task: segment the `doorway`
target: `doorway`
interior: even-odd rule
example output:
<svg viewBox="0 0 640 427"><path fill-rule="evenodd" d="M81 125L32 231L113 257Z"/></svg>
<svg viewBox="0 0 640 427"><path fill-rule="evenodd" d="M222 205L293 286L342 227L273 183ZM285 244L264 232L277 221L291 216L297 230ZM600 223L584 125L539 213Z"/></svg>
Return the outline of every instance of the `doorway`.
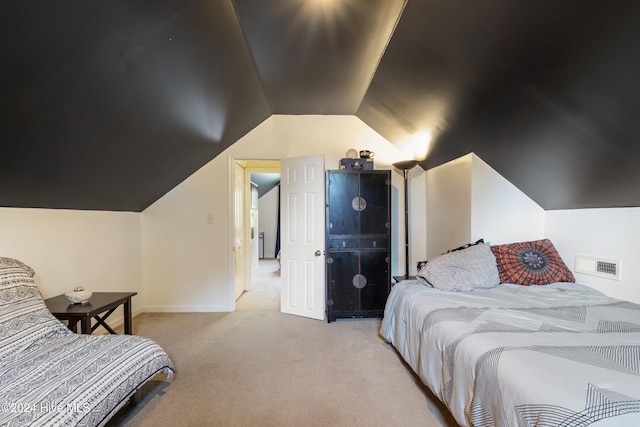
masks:
<svg viewBox="0 0 640 427"><path fill-rule="evenodd" d="M281 189L282 194L277 204L282 211L277 223L283 225L281 241L282 247L279 258L281 277L280 312L323 320L325 313L325 279L324 238L325 190L324 155L316 154L287 158L280 160L240 160L229 157L231 170L238 166L245 170L245 184L241 184L238 180L232 180L230 195L244 192L243 202L245 207L241 211L244 215L244 232L230 223L234 242L241 242L242 248L238 250L233 246L236 253L244 251L242 274L238 275L231 271L237 284L241 279L242 293L252 290L252 271L251 254L255 252L249 249L249 241L257 244L259 233L256 229L251 229L251 211L246 207L251 206L251 173L266 172L280 172L282 176ZM238 218L238 210L234 210L235 204L231 203L230 218ZM232 308L236 310L236 299L232 299Z"/></svg>
<svg viewBox="0 0 640 427"><path fill-rule="evenodd" d="M241 287L242 291L236 294L235 303L237 309L280 310L280 272L278 259L279 201L280 160L243 160L233 159L232 164L234 169L240 168L243 172L244 181L236 180L236 185L242 194L241 198L244 202L241 207L237 203L233 209L241 208L242 230L234 229L235 242L241 241L246 242L242 253L243 275L235 274L236 282L240 276L240 284L236 283L236 288Z"/></svg>
<svg viewBox="0 0 640 427"><path fill-rule="evenodd" d="M243 293L237 301L236 310L251 310L280 312L281 287L280 266L278 260L274 259L261 259L257 268L253 273L251 279L251 289Z"/></svg>

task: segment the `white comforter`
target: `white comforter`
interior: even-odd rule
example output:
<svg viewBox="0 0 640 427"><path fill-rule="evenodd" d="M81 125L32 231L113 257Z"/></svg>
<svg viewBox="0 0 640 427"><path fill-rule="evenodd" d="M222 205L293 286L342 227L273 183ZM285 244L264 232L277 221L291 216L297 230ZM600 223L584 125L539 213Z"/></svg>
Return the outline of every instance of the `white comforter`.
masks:
<svg viewBox="0 0 640 427"><path fill-rule="evenodd" d="M450 410L458 423L465 426L580 426L591 425L640 426L640 305L610 298L593 289L578 284L560 283L543 286L502 285L498 287L467 292L443 292L416 281L403 281L394 286L387 302L381 333L397 350L423 381Z"/></svg>

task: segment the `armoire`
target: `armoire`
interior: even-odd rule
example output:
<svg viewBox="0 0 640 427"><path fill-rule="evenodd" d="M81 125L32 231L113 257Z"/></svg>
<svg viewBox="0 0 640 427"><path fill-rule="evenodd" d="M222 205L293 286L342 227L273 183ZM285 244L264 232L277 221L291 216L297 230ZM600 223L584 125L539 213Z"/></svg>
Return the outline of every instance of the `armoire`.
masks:
<svg viewBox="0 0 640 427"><path fill-rule="evenodd" d="M391 170L348 170L326 170L326 291L327 298L326 307L328 323L340 318L353 318L382 317L386 301L391 285Z"/></svg>

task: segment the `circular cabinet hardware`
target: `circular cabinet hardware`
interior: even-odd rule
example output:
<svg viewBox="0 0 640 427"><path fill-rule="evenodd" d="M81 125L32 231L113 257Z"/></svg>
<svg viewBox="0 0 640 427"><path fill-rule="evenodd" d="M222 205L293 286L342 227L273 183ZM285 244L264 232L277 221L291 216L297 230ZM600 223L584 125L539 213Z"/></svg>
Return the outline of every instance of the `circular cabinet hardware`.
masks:
<svg viewBox="0 0 640 427"><path fill-rule="evenodd" d="M327 257L326 260L327 264L332 264L333 262L333 258L329 257Z"/></svg>
<svg viewBox="0 0 640 427"><path fill-rule="evenodd" d="M367 203L365 199L361 197L354 197L352 201L352 208L358 212L363 211L366 209Z"/></svg>
<svg viewBox="0 0 640 427"><path fill-rule="evenodd" d="M367 284L367 280L365 276L361 274L357 274L353 277L352 282L353 286L357 288L357 289L361 289L365 287Z"/></svg>
<svg viewBox="0 0 640 427"><path fill-rule="evenodd" d="M322 252L320 250L316 250L314 254L317 257L321 256Z"/></svg>

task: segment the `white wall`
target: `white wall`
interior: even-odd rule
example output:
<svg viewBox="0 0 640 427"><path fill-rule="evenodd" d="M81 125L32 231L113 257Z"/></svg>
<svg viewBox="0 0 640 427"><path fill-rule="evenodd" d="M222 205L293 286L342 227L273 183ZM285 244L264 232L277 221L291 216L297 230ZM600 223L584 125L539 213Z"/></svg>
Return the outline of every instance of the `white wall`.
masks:
<svg viewBox="0 0 640 427"><path fill-rule="evenodd" d="M471 238L471 175L472 171L471 164L471 154L431 169L426 172L426 216L427 230L425 244L427 248L425 260L438 255L449 249L469 242Z"/></svg>
<svg viewBox="0 0 640 427"><path fill-rule="evenodd" d="M31 266L36 272L35 279L45 299L71 290L77 285L93 291L126 291L141 292L140 213L42 209L0 208L0 256L16 258ZM133 307L135 314L141 310L140 297L136 295L133 299Z"/></svg>
<svg viewBox="0 0 640 427"><path fill-rule="evenodd" d="M260 213L259 220L259 231L264 233L264 258L275 258L277 254L275 252L277 226L278 218L277 220L278 186L276 186L267 193L260 197L259 202L259 209Z"/></svg>
<svg viewBox="0 0 640 427"><path fill-rule="evenodd" d="M571 270L574 270L575 254L589 255L621 260L621 280L617 281L573 272L577 282L593 287L613 297L640 303L640 234L640 208L618 208L616 209L590 209L547 211L545 233L548 238L552 240L560 255Z"/></svg>
<svg viewBox="0 0 640 427"><path fill-rule="evenodd" d="M166 311L196 312L201 311L229 311L229 301L234 295L229 285L232 281L228 271L229 256L232 246L229 240L232 232L229 228L228 206L228 177L226 156L221 156L192 175L186 180L142 212L142 284L143 304L147 311L159 312ZM208 224L208 213L214 214L214 224Z"/></svg>
<svg viewBox="0 0 640 427"><path fill-rule="evenodd" d="M251 230L253 234L251 238L251 267L253 271L257 270L259 266L259 247L260 243L259 234L259 209L250 209L250 220Z"/></svg>
<svg viewBox="0 0 640 427"><path fill-rule="evenodd" d="M577 282L594 288L614 297L640 303L640 244L640 208L592 209L545 211L473 153L427 171L427 229L428 257L435 256L448 249L481 238L493 244L497 244L550 238L566 265L574 272ZM575 254L589 255L621 260L621 280L619 281L575 273Z"/></svg>
<svg viewBox="0 0 640 427"><path fill-rule="evenodd" d="M408 181L409 195L409 240L410 244L409 259L409 275L414 275L417 273L416 268L416 262L427 259L427 225L424 219L427 218L427 205L425 196L427 189L427 172L420 167L415 167L410 173ZM392 218L393 225L392 226L393 233L399 237L399 244L404 245L404 212L403 208L404 198L404 191L403 184L399 183L398 199L399 213L396 215L397 221ZM404 263L405 255L403 246L399 246L400 250L398 258L399 267L395 270L399 276L404 273ZM400 174L400 178L402 183L402 174Z"/></svg>
<svg viewBox="0 0 640 427"><path fill-rule="evenodd" d="M475 154L471 153L427 171L427 255L426 259L441 254L447 250L482 238L487 242L494 244L540 239L544 237L545 213L543 209L500 175Z"/></svg>
<svg viewBox="0 0 640 427"><path fill-rule="evenodd" d="M275 115L266 120L142 213L142 261L144 304L149 311L233 311L235 304L231 291L232 244L229 226L230 204L228 170L231 159L274 159L320 153L324 153L326 169L337 169L348 148L373 150L375 154L376 168L389 169L393 162L406 159L402 152L354 116L285 116ZM397 208L398 187L402 188L402 176L393 172L393 206ZM397 271L398 240L394 235L394 260L392 270ZM215 213L215 224L207 224L207 212ZM396 211L394 218L404 214Z"/></svg>
<svg viewBox="0 0 640 427"><path fill-rule="evenodd" d="M481 238L492 244L498 244L541 239L544 237L545 211L537 204L493 169L475 154L470 154L472 166L471 236L470 241L475 241Z"/></svg>

